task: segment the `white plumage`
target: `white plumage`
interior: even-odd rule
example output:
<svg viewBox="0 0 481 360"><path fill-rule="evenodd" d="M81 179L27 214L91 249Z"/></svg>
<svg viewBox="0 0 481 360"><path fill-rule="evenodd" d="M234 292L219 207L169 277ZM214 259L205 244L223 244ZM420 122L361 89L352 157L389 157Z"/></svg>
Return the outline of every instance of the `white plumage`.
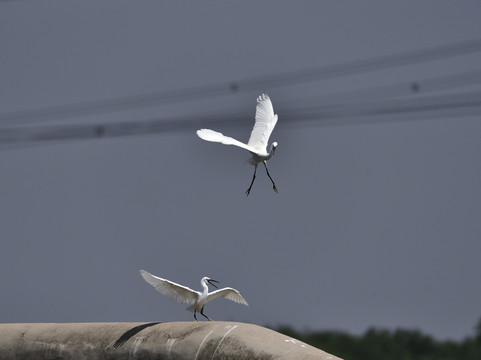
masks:
<svg viewBox="0 0 481 360"><path fill-rule="evenodd" d="M255 123L247 145L255 149L258 155L267 155L267 147L269 138L278 120L278 115L274 113L273 105L268 95L263 94L257 98L258 105L256 106Z"/></svg>
<svg viewBox="0 0 481 360"><path fill-rule="evenodd" d="M277 142L273 142L268 153L267 148L269 138L278 120L278 115L274 111L271 100L267 94L263 94L257 98L257 103L254 126L247 144L241 142L231 137L226 136L219 132L208 129L201 129L197 131L197 135L204 140L214 142L219 142L228 145L234 145L242 148L250 152L253 156L249 159L249 163L256 167L251 183L245 194L249 195L251 189L255 179L257 167L261 161L264 165L267 173L273 185L274 192L277 192L277 188L267 168L267 162L274 154L277 147Z"/></svg>
<svg viewBox="0 0 481 360"><path fill-rule="evenodd" d="M228 287L214 291L209 294L207 284L211 284L212 286L216 287L213 283L217 281L204 276L201 280L201 284L203 288L203 292L196 291L184 286L162 278L155 276L144 270L140 270L140 273L144 280L154 287L158 292L172 300L184 304L191 304L186 310L194 312L194 317L197 321L196 312L200 312L205 317L209 320L212 320L203 313L204 305L208 302L217 298L223 297L232 301L248 306L248 304L239 292L235 289Z"/></svg>

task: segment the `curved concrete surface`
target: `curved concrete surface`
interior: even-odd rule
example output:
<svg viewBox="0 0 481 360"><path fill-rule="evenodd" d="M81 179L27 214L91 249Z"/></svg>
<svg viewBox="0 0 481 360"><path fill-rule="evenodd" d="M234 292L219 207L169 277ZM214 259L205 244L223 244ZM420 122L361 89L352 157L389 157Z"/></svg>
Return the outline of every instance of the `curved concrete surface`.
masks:
<svg viewBox="0 0 481 360"><path fill-rule="evenodd" d="M168 360L261 359L299 359L340 360L339 358L301 342L271 330L256 325L233 322L171 322L167 323L102 323L0 324L0 359L90 359L159 359Z"/></svg>

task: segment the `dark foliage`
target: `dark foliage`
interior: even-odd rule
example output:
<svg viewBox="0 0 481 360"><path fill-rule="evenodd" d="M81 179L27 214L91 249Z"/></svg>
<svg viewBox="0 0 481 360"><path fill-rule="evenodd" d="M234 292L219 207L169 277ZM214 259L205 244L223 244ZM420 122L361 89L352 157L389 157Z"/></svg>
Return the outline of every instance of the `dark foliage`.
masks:
<svg viewBox="0 0 481 360"><path fill-rule="evenodd" d="M279 332L302 341L346 360L383 360L387 359L394 360L481 360L481 319L476 327L474 336L457 342L448 340L440 341L417 330L398 329L393 331L383 329L371 328L362 335L358 336L338 331L297 331L287 325L273 329Z"/></svg>

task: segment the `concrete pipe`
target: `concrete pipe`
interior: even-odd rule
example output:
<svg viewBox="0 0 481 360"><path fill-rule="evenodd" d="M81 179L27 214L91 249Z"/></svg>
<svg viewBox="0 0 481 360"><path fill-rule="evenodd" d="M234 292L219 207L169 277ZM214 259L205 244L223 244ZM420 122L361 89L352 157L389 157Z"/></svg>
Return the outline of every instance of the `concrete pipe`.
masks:
<svg viewBox="0 0 481 360"><path fill-rule="evenodd" d="M171 360L258 359L297 359L340 360L339 358L297 340L268 329L256 325L233 322L216 322L123 323L62 323L42 324L38 323L18 324L0 324L0 360L59 359L156 359Z"/></svg>

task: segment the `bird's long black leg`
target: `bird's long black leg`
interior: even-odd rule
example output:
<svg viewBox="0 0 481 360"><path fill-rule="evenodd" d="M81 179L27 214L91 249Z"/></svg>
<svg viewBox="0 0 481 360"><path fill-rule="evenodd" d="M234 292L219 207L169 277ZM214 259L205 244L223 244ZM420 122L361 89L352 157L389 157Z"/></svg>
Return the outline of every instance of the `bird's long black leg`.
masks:
<svg viewBox="0 0 481 360"><path fill-rule="evenodd" d="M195 321L199 321L198 320L196 316L196 311L194 308L194 315Z"/></svg>
<svg viewBox="0 0 481 360"><path fill-rule="evenodd" d="M258 164L256 162L255 167L255 168L253 176L251 183L249 187L246 191L246 195L247 197L250 193L251 189L256 177L256 172Z"/></svg>
<svg viewBox="0 0 481 360"><path fill-rule="evenodd" d="M203 312L204 308L202 306L201 313L200 311L201 315L202 315L210 321L212 321L212 319L211 319L204 314Z"/></svg>
<svg viewBox="0 0 481 360"><path fill-rule="evenodd" d="M277 194L278 192L278 191L275 183L270 175L268 170L266 161L264 159L263 163L265 167L267 174L271 181L273 185L273 189Z"/></svg>

